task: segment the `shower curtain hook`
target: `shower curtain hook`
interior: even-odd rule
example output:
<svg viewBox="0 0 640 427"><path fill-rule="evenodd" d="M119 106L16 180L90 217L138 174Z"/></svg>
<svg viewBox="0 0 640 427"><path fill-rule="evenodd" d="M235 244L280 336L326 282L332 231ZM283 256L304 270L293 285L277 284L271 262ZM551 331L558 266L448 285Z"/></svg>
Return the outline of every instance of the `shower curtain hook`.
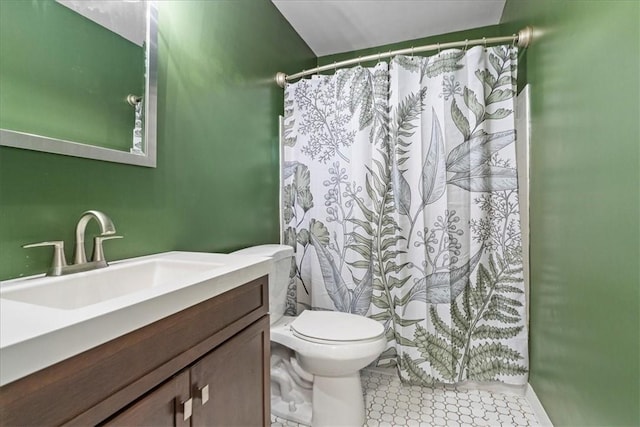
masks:
<svg viewBox="0 0 640 427"><path fill-rule="evenodd" d="M362 56L359 56L358 59L358 66L361 66L361 60Z"/></svg>
<svg viewBox="0 0 640 427"><path fill-rule="evenodd" d="M437 45L438 53L442 52L441 51L440 44L438 41Z"/></svg>
<svg viewBox="0 0 640 427"><path fill-rule="evenodd" d="M468 48L468 44L469 40L467 39L465 39L464 52L466 52Z"/></svg>
<svg viewBox="0 0 640 427"><path fill-rule="evenodd" d="M487 47L487 42L486 37L483 37L483 42L485 50Z"/></svg>
<svg viewBox="0 0 640 427"><path fill-rule="evenodd" d="M412 46L411 49L411 56L413 59L414 55L414 46Z"/></svg>
<svg viewBox="0 0 640 427"><path fill-rule="evenodd" d="M514 33L513 36L512 47L515 47L518 40L518 35Z"/></svg>
<svg viewBox="0 0 640 427"><path fill-rule="evenodd" d="M334 61L334 73L337 73L337 63L338 62Z"/></svg>

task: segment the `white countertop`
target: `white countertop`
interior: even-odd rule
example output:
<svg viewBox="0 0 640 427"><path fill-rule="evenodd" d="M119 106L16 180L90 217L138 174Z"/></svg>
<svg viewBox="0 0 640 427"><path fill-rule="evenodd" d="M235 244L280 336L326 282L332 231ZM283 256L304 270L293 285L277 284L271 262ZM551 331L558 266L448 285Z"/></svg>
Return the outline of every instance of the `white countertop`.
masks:
<svg viewBox="0 0 640 427"><path fill-rule="evenodd" d="M272 263L270 259L256 256L185 252L168 252L160 254L113 262L112 266L144 260L159 259L217 263L217 268L173 281L169 284L142 290L105 301L75 309L59 309L2 298L2 291L27 284L45 280L52 285L61 278L37 276L0 282L0 386L13 381L185 309L269 273ZM99 270L95 270L74 275L96 274Z"/></svg>

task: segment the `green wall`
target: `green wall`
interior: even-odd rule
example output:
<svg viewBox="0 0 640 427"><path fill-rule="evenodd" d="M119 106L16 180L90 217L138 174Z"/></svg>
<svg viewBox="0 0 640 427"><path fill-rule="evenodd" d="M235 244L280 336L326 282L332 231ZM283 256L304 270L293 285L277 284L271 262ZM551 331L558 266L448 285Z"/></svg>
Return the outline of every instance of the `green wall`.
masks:
<svg viewBox="0 0 640 427"><path fill-rule="evenodd" d="M125 101L128 94L142 95L144 90L144 49L52 0L25 1L21 0L2 0L0 4L0 52L2 56L0 63L0 128L9 129L126 151L132 147L132 132L134 125L134 109Z"/></svg>
<svg viewBox="0 0 640 427"><path fill-rule="evenodd" d="M224 252L248 245L278 241L278 116L283 110L283 91L272 80L277 71L292 72L313 66L317 59L269 0L239 0L233 1L159 1L158 166L154 169L63 156L0 146L0 279L45 272L51 259L51 248L21 249L23 243L61 239L65 240L67 256L71 257L75 224L83 210L101 209L114 220L118 233L126 238L105 243L106 256L112 260L171 250L212 251Z"/></svg>
<svg viewBox="0 0 640 427"><path fill-rule="evenodd" d="M531 222L531 368L530 382L555 426L640 426L639 364L640 332L639 224L640 74L640 4L636 1L598 1L508 0L502 20L505 32L510 33L525 25L532 25L543 32L526 53L527 78L531 86L532 117L530 218Z"/></svg>

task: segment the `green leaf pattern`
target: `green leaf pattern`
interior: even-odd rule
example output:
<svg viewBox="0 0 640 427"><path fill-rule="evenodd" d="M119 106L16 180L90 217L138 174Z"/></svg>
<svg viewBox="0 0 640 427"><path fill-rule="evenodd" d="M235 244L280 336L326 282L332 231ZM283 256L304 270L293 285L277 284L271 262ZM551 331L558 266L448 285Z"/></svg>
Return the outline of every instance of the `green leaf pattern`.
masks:
<svg viewBox="0 0 640 427"><path fill-rule="evenodd" d="M526 384L528 359L515 156L514 104L517 50L509 46L444 51L429 58L400 56L372 68L356 67L290 84L285 88L284 153L282 199L283 241L295 248L287 306L290 315L305 309L339 310L367 316L383 324L388 344L378 361L378 366L396 366L403 380L417 384L465 381L501 381L514 384Z"/></svg>

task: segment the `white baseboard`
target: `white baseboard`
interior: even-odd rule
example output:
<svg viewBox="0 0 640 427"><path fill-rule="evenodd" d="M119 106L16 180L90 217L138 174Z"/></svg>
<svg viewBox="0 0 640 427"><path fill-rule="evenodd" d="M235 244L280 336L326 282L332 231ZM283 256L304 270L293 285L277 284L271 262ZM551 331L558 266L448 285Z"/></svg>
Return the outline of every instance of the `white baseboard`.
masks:
<svg viewBox="0 0 640 427"><path fill-rule="evenodd" d="M533 411L536 418L542 427L553 427L553 425L545 410L532 387L530 384L527 384L525 392L525 398Z"/></svg>

